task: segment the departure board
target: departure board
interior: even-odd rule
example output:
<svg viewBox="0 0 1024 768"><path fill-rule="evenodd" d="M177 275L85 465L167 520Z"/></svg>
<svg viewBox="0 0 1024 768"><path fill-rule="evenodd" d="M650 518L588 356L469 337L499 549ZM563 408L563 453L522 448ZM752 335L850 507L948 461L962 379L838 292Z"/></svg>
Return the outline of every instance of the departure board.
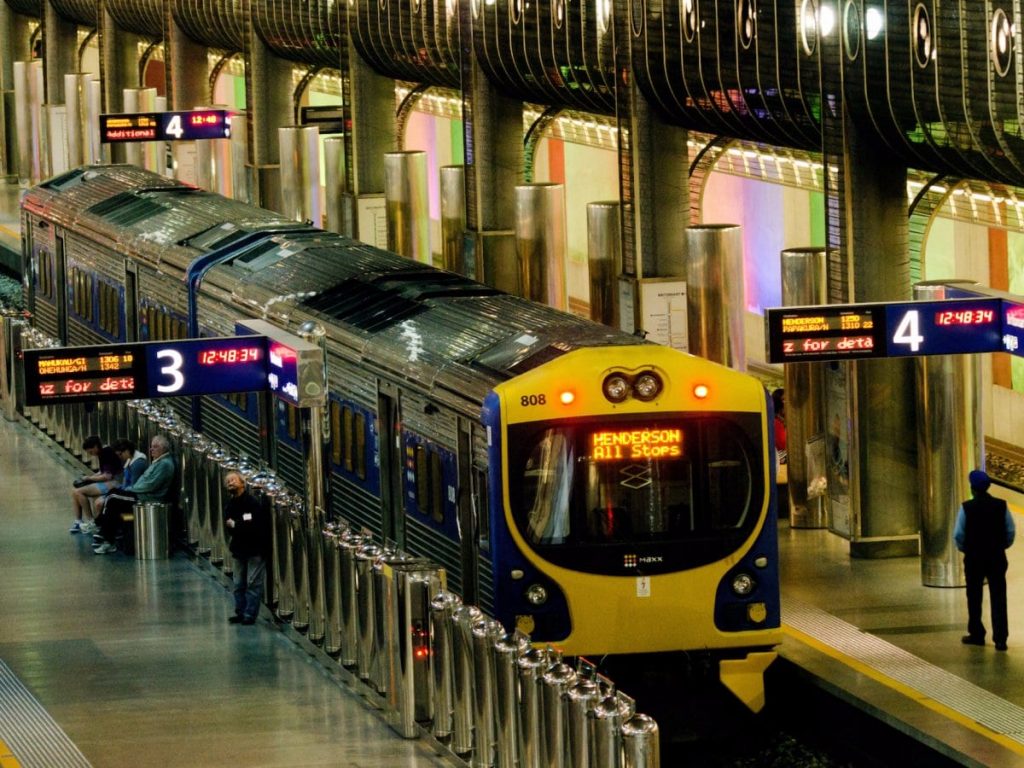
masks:
<svg viewBox="0 0 1024 768"><path fill-rule="evenodd" d="M259 335L93 346L23 350L26 402L29 406L97 400L151 398L251 391L264 389L267 385L267 340Z"/></svg>
<svg viewBox="0 0 1024 768"><path fill-rule="evenodd" d="M100 134L102 143L126 143L144 141L163 141L221 139L230 137L231 113L225 110L193 110L173 112L153 112L100 114Z"/></svg>
<svg viewBox="0 0 1024 768"><path fill-rule="evenodd" d="M972 298L935 301L900 302L885 304L832 305L770 309L765 313L769 362L784 363L891 357L994 352L1004 350L1004 301L997 298Z"/></svg>
<svg viewBox="0 0 1024 768"><path fill-rule="evenodd" d="M838 359L886 357L885 332L885 305L865 305L834 305L767 310L766 316L769 362L808 362Z"/></svg>

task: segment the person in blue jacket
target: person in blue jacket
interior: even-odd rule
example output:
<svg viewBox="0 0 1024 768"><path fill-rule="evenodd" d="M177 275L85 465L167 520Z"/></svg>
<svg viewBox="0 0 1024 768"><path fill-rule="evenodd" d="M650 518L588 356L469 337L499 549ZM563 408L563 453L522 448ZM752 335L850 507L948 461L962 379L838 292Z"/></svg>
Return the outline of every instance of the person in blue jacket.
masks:
<svg viewBox="0 0 1024 768"><path fill-rule="evenodd" d="M1014 543L1015 525L1006 501L990 496L988 490L992 481L982 469L969 472L969 482L973 498L962 503L957 515L954 531L954 540L957 547L963 553L968 607L968 634L961 638L964 644L981 646L985 644L986 629L982 620L983 583L988 580L991 608L992 638L997 651L1007 651L1008 628L1006 584L1007 559L1004 551Z"/></svg>

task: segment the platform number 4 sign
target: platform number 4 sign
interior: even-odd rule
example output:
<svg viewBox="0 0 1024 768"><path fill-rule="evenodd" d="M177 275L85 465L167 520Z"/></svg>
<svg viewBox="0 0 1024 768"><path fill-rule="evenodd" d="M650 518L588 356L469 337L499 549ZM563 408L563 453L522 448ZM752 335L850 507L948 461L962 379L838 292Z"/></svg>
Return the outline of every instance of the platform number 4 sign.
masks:
<svg viewBox="0 0 1024 768"><path fill-rule="evenodd" d="M184 133L180 114L173 114L170 118L165 129L165 134L172 136L176 139L181 139Z"/></svg>
<svg viewBox="0 0 1024 768"><path fill-rule="evenodd" d="M894 344L904 344L909 346L910 351L915 352L919 351L924 338L920 332L920 319L918 310L909 310L904 315L900 321L894 332L892 340Z"/></svg>

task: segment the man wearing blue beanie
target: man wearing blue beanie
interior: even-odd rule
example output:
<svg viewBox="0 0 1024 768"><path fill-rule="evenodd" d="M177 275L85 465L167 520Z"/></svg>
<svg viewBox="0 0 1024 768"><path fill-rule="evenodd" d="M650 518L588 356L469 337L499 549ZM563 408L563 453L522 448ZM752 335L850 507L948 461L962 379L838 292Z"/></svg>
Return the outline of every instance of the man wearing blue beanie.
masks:
<svg viewBox="0 0 1024 768"><path fill-rule="evenodd" d="M993 640L997 651L1006 651L1008 634L1006 580L1007 561L1005 550L1013 544L1015 533L1014 521L1005 501L992 496L987 492L992 481L982 469L969 472L969 482L973 498L962 503L957 515L954 532L954 540L958 549L963 552L968 608L968 634L961 639L965 645L985 645L986 630L982 618L983 585L987 579L989 586Z"/></svg>

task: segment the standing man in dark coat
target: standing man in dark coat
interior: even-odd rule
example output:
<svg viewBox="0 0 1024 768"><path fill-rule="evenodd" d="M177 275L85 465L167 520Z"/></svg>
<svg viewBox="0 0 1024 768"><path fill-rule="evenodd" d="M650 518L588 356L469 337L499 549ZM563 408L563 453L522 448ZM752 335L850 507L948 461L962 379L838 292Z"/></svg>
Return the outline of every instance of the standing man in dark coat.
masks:
<svg viewBox="0 0 1024 768"><path fill-rule="evenodd" d="M1008 634L1006 580L1007 561L1005 550L1012 545L1015 535L1015 524L1005 501L991 496L988 492L991 480L983 470L974 470L968 475L973 498L962 503L957 516L954 533L954 540L958 549L963 552L969 617L967 634L961 640L967 645L984 645L986 632L982 619L983 583L988 579L993 639L997 651L1006 651Z"/></svg>
<svg viewBox="0 0 1024 768"><path fill-rule="evenodd" d="M236 471L230 471L225 478L225 486L230 496L224 512L225 529L230 535L229 547L233 558L233 567L235 614L228 619L231 624L253 625L258 614L263 593L266 565L264 554L267 525L263 508L255 498L247 492L244 478Z"/></svg>

